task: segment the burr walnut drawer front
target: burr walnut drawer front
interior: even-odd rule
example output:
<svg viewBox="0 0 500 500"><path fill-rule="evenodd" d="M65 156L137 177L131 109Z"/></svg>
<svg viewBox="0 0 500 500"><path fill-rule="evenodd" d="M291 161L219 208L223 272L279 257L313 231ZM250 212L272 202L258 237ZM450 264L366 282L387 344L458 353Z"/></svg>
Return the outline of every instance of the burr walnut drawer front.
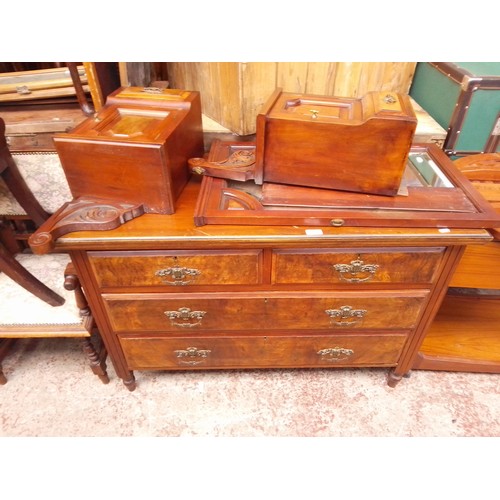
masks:
<svg viewBox="0 0 500 500"><path fill-rule="evenodd" d="M322 250L286 249L273 251L272 282L276 284L343 284L347 283L358 284L370 283L381 284L410 283L429 284L433 282L437 275L444 248L394 248L381 251L374 249L331 250L327 251Z"/></svg>
<svg viewBox="0 0 500 500"><path fill-rule="evenodd" d="M199 294L103 294L104 304L112 327L115 332L158 332L178 334L182 332L193 334L200 332L247 331L307 330L370 329L410 329L415 326L429 293L425 290L399 291L353 292L299 292L277 293L272 292Z"/></svg>
<svg viewBox="0 0 500 500"><path fill-rule="evenodd" d="M89 261L100 287L164 286L170 288L182 286L211 285L255 285L262 282L262 250L249 249L251 250L219 251L168 251L156 252L152 251L130 252L88 252Z"/></svg>
<svg viewBox="0 0 500 500"><path fill-rule="evenodd" d="M382 334L377 335L315 336L294 337L272 336L234 336L214 338L208 337L187 338L141 337L121 335L120 341L129 369L165 369L250 368L278 368L372 366L396 366L407 337L401 333Z"/></svg>

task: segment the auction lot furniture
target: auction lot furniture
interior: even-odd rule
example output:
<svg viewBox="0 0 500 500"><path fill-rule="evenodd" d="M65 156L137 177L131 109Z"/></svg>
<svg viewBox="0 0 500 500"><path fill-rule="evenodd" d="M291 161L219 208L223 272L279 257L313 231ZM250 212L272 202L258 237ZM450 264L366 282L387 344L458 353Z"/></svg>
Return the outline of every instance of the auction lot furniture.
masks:
<svg viewBox="0 0 500 500"><path fill-rule="evenodd" d="M475 372L489 372L500 373L500 229L493 227L490 231L494 237L493 241L485 245L472 245L467 248L450 283L450 288L436 317L420 349L414 368L436 370L453 370ZM477 155L469 155L454 162L473 184L480 193L500 212L500 152Z"/></svg>
<svg viewBox="0 0 500 500"><path fill-rule="evenodd" d="M500 62L422 62L417 64L410 91L410 95L448 132L443 146L444 151L451 156L471 155L481 153L491 153L499 151L500 141Z"/></svg>
<svg viewBox="0 0 500 500"><path fill-rule="evenodd" d="M202 155L204 151L200 92L169 89L134 87L122 87L109 95L105 106L94 116L82 122L69 132L54 135L54 140L69 186L74 197L93 196L116 200L125 200L143 204L145 212L169 214L175 212L175 202L188 180L187 159L193 156Z"/></svg>
<svg viewBox="0 0 500 500"><path fill-rule="evenodd" d="M0 273L0 291L2 299L0 306L0 384L7 383L7 377L2 370L1 363L11 350L13 342L17 339L31 339L48 338L56 340L62 338L80 338L84 354L86 355L93 373L98 376L103 383L109 383L106 367L106 352L102 345L94 320L71 264L69 256L64 254L34 255L24 254L16 257L23 267L58 293L64 300L64 304L57 307L53 307L32 294L2 273Z"/></svg>
<svg viewBox="0 0 500 500"><path fill-rule="evenodd" d="M29 239L33 252L44 253L54 246L70 253L116 372L130 391L136 388L134 370L186 370L262 368L377 367L389 369L388 384L393 387L412 367L419 348L446 292L449 281L466 245L490 242L492 236L481 227L492 222L481 218L480 213L456 214L468 228L446 227L437 220L427 227L412 227L403 216L398 227L394 222L404 211L396 211L389 227L365 224L356 219L344 225L270 224L265 221L247 224L236 220L244 211L240 205L232 206L230 197L226 208L231 215L226 224L195 225L193 215L200 198L200 178L192 178L180 196L175 214L144 214L123 222L128 210L125 206L76 201L65 205ZM467 180L449 172L456 186L448 191L468 191ZM429 197L446 189L429 187ZM202 187L214 178L201 177ZM447 213L442 219L453 223L453 217ZM418 211L422 220L426 207L422 205ZM475 199L476 209L482 203Z"/></svg>

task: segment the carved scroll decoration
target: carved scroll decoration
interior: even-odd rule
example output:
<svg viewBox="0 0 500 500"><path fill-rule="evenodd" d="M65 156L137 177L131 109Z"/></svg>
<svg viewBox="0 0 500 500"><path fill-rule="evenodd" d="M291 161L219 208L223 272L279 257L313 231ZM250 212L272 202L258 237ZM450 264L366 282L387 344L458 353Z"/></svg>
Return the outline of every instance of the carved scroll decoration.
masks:
<svg viewBox="0 0 500 500"><path fill-rule="evenodd" d="M90 197L81 197L66 203L53 215L34 233L30 236L28 243L35 254L45 254L53 250L57 239L70 232L88 230L110 230L146 213L142 204L135 205L114 201L98 199Z"/></svg>

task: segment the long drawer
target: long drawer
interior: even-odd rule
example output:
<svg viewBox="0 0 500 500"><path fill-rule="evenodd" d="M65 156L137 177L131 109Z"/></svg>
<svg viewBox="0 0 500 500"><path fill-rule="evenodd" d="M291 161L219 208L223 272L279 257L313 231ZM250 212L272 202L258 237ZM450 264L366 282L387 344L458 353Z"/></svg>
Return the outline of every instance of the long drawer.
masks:
<svg viewBox="0 0 500 500"><path fill-rule="evenodd" d="M409 329L414 327L428 295L428 290L351 292L289 292L285 293L267 292L241 293L187 294L103 294L104 303L114 332L184 332L192 334L205 331L215 332L232 331L311 330L360 329Z"/></svg>
<svg viewBox="0 0 500 500"><path fill-rule="evenodd" d="M262 250L256 249L247 250L221 251L216 250L208 251L167 251L157 252L151 251L131 252L88 252L89 261L100 287L164 286L168 288L183 286L204 285L255 285L262 282Z"/></svg>
<svg viewBox="0 0 500 500"><path fill-rule="evenodd" d="M276 284L341 284L388 283L392 284L401 283L406 284L410 283L429 284L435 280L444 249L439 248L411 248L405 249L399 248L378 250L374 249L331 250L327 251L321 250L287 249L275 250L273 254L272 277L272 282Z"/></svg>
<svg viewBox="0 0 500 500"><path fill-rule="evenodd" d="M120 341L129 369L174 369L261 368L379 366L393 366L397 363L406 339L406 334L390 334L343 336L311 336L299 337L261 336L249 337L241 336L188 338L142 337L120 335Z"/></svg>

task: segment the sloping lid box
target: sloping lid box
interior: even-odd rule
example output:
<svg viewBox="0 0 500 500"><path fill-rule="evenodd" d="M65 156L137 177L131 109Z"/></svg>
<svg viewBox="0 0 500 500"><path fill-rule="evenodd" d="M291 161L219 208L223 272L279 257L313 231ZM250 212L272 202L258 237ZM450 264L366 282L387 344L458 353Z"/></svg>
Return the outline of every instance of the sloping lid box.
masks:
<svg viewBox="0 0 500 500"><path fill-rule="evenodd" d="M396 195L399 187L417 124L417 119L408 96L391 92L371 92L359 99L290 93L277 89L257 117L255 183L270 182L384 195Z"/></svg>

